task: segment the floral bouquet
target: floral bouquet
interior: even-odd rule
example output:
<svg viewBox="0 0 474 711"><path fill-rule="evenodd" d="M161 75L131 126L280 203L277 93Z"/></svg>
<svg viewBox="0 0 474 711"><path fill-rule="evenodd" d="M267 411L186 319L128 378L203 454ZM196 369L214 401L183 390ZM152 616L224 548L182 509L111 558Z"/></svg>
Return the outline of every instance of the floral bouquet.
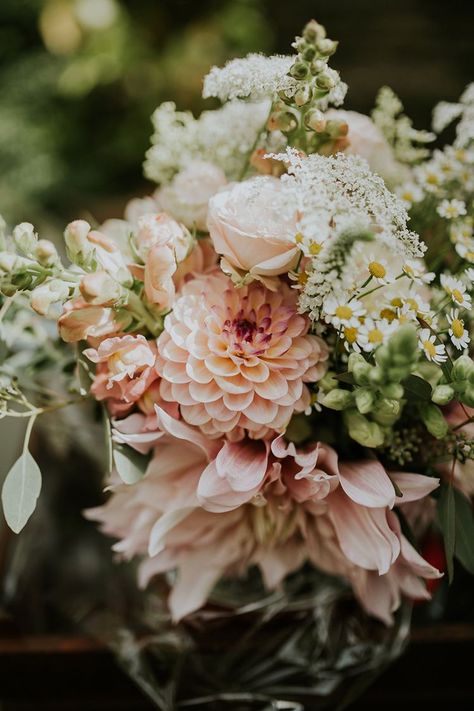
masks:
<svg viewBox="0 0 474 711"><path fill-rule="evenodd" d="M166 102L153 115L155 132L145 162L145 174L160 185L152 196L131 201L124 217L96 226L77 219L64 230L67 264L50 241L38 238L32 225L24 222L3 238L0 265L3 330L29 308L56 321L62 341L73 345L75 368L67 370L67 397L22 385L7 349L1 371L0 414L29 418L24 452L7 476L2 493L6 521L18 533L33 512L41 487L41 474L27 446L36 415L91 397L103 406L109 461L106 503L84 513L116 541L112 548L121 559L137 559L138 586L152 586L171 635L179 620L215 620L226 608L237 627L240 614L262 610L269 620L271 604L291 616L312 628L312 643L301 654L307 663L317 635L330 643L334 598L322 595L330 578L338 591L351 589L363 614L390 626L403 599L427 599L441 572L423 557L420 547L429 528L443 532L446 570L451 579L454 557L474 573L474 527L470 498L474 490L474 365L470 354L474 251L474 85L469 86L457 104L440 103L434 111L433 133L415 129L391 89L381 89L372 118L341 109L347 88L329 62L338 45L312 20L295 41L292 56L250 55L209 71L202 94L222 104L196 118ZM454 142L439 149L437 135L457 120ZM301 607L302 590L311 603Z"/></svg>

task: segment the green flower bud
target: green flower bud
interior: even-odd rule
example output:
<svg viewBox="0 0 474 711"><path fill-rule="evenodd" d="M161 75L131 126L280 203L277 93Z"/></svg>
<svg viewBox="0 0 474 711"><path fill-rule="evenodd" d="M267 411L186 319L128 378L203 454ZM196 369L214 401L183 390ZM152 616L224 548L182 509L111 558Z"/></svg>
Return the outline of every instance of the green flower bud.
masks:
<svg viewBox="0 0 474 711"><path fill-rule="evenodd" d="M438 385L434 390L432 394L432 400L435 404L443 406L449 403L453 398L455 393L453 388L449 385L445 384L446 385Z"/></svg>
<svg viewBox="0 0 474 711"><path fill-rule="evenodd" d="M281 112L276 112L272 113L267 123L267 126L270 131L277 130L281 131L285 133L290 132L296 128L298 124L297 119L294 114L289 111L283 111Z"/></svg>
<svg viewBox="0 0 474 711"><path fill-rule="evenodd" d="M323 56L328 57L335 53L338 46L338 42L326 38L317 41L317 49L319 53Z"/></svg>
<svg viewBox="0 0 474 711"><path fill-rule="evenodd" d="M411 368L412 364L408 364L404 366L394 367L389 367L386 372L386 377L389 382L394 383L398 383L407 377L410 373Z"/></svg>
<svg viewBox="0 0 474 711"><path fill-rule="evenodd" d="M406 324L397 329L388 341L388 348L392 356L398 354L402 354L404 357L404 362L411 361L417 351L418 338L416 328L410 324Z"/></svg>
<svg viewBox="0 0 474 711"><path fill-rule="evenodd" d="M301 80L306 78L310 74L309 66L307 63L300 61L296 61L291 67L289 71L289 75L296 79Z"/></svg>
<svg viewBox="0 0 474 711"><path fill-rule="evenodd" d="M457 381L461 381L469 379L473 376L474 370L474 364L471 358L467 355L463 355L456 359L453 365L452 372L452 378Z"/></svg>
<svg viewBox="0 0 474 711"><path fill-rule="evenodd" d="M403 398L404 394L404 390L403 386L398 383L390 383L381 387L381 393L384 397L392 399L399 400Z"/></svg>
<svg viewBox="0 0 474 711"><path fill-rule="evenodd" d="M310 85L306 84L300 89L295 93L294 100L295 104L299 107L303 106L309 103L312 98L312 91Z"/></svg>
<svg viewBox="0 0 474 711"><path fill-rule="evenodd" d="M468 384L466 389L462 394L460 397L460 400L469 407L474 407L474 387L472 384Z"/></svg>
<svg viewBox="0 0 474 711"><path fill-rule="evenodd" d="M421 418L427 429L435 438L440 439L446 435L448 431L448 425L441 411L436 404L429 403L424 403L419 405L419 410Z"/></svg>
<svg viewBox="0 0 474 711"><path fill-rule="evenodd" d="M373 385L377 386L383 383L385 379L383 370L377 366L375 366L370 369L369 378L369 382Z"/></svg>
<svg viewBox="0 0 474 711"><path fill-rule="evenodd" d="M317 75L316 80L316 86L320 89L324 91L328 91L332 89L335 85L335 81L333 77L329 73L325 72L322 72Z"/></svg>
<svg viewBox="0 0 474 711"><path fill-rule="evenodd" d="M372 391L366 388L358 388L355 392L355 401L357 408L361 414L365 414L369 413L372 409L374 404L375 399L374 395Z"/></svg>
<svg viewBox="0 0 474 711"><path fill-rule="evenodd" d="M326 127L327 122L324 115L320 110L316 109L312 109L306 114L305 119L305 123L306 127L318 133L324 132Z"/></svg>
<svg viewBox="0 0 474 711"><path fill-rule="evenodd" d="M378 366L384 368L388 368L391 363L391 356L387 345L383 345L376 349L375 356L375 360Z"/></svg>
<svg viewBox="0 0 474 711"><path fill-rule="evenodd" d="M327 371L323 378L318 382L319 387L326 392L334 389L339 387L339 381L335 379L334 375L336 374L332 371Z"/></svg>
<svg viewBox="0 0 474 711"><path fill-rule="evenodd" d="M346 409L352 402L353 397L351 391L336 388L330 391L326 394L322 400L322 405L330 409L340 411Z"/></svg>
<svg viewBox="0 0 474 711"><path fill-rule="evenodd" d="M307 62L312 62L316 55L316 48L312 45L308 45L302 50L300 50L302 59Z"/></svg>
<svg viewBox="0 0 474 711"><path fill-rule="evenodd" d="M349 410L344 413L345 420L349 433L350 437L363 446L374 448L382 445L384 441L384 434L382 429L376 422L371 422L363 415L356 410Z"/></svg>
<svg viewBox="0 0 474 711"><path fill-rule="evenodd" d="M380 424L385 426L389 426L395 423L399 417L401 410L401 405L399 400L387 398L383 398L378 401L373 414L374 419Z"/></svg>
<svg viewBox="0 0 474 711"><path fill-rule="evenodd" d="M303 38L308 42L314 44L318 40L325 38L326 34L325 27L313 19L307 23L303 31Z"/></svg>
<svg viewBox="0 0 474 711"><path fill-rule="evenodd" d="M34 226L30 223L25 222L16 226L13 231L13 240L18 250L23 254L29 256L33 251L37 243L38 238L34 230Z"/></svg>
<svg viewBox="0 0 474 711"><path fill-rule="evenodd" d="M353 369L353 374L355 382L359 385L367 386L372 382L370 378L372 368L363 358L363 362L358 362L354 364Z"/></svg>
<svg viewBox="0 0 474 711"><path fill-rule="evenodd" d="M326 69L327 65L326 61L325 61L321 59L316 59L311 62L310 69L310 71L313 76L317 76L318 75Z"/></svg>

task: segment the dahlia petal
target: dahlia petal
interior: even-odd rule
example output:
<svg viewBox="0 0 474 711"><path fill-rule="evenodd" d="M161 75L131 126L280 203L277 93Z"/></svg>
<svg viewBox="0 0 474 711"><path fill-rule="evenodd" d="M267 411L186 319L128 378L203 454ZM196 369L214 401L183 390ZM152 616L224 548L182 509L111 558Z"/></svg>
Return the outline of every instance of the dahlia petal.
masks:
<svg viewBox="0 0 474 711"><path fill-rule="evenodd" d="M378 570L380 576L388 571L400 553L400 544L398 536L392 531L387 522L386 508L368 508L357 504L347 497L339 487L331 496L328 502L330 515L333 522L340 545L347 558L355 564L369 570Z"/></svg>
<svg viewBox="0 0 474 711"><path fill-rule="evenodd" d="M250 405L245 409L244 414L251 420L259 424L270 426L278 413L278 405L277 405L271 401L264 399L256 395Z"/></svg>
<svg viewBox="0 0 474 711"><path fill-rule="evenodd" d="M366 507L375 508L387 506L391 508L395 502L395 493L393 485L383 467L377 460L362 460L351 462L340 462L339 475L341 485L345 492L353 501Z"/></svg>
<svg viewBox="0 0 474 711"><path fill-rule="evenodd" d="M199 427L209 421L211 418L204 406L200 403L190 406L181 406L181 413L184 420L189 424L194 425Z"/></svg>
<svg viewBox="0 0 474 711"><path fill-rule="evenodd" d="M212 589L225 570L225 566L212 565L208 562L212 559L207 549L199 551L192 551L180 565L178 578L171 591L168 601L173 620L177 622L202 606L207 599Z"/></svg>
<svg viewBox="0 0 474 711"><path fill-rule="evenodd" d="M213 402L221 398L222 393L214 381L204 384L195 381L191 381L188 386L190 395L194 400L194 402L207 403ZM185 403L189 405L194 403Z"/></svg>
<svg viewBox="0 0 474 711"><path fill-rule="evenodd" d="M219 399L215 401L211 401L203 404L206 410L210 417L219 421L226 422L234 419L236 414L235 412L230 410L226 407L220 392L219 393Z"/></svg>
<svg viewBox="0 0 474 711"><path fill-rule="evenodd" d="M253 392L253 386L254 385L240 375L226 378L222 378L217 376L215 379L222 391L232 394L242 394L250 392Z"/></svg>
<svg viewBox="0 0 474 711"><path fill-rule="evenodd" d="M159 423L164 431L165 431L178 439L182 439L198 446L206 455L210 460L215 452L215 444L211 442L198 431L194 429L182 421L173 418L161 408L155 404L155 410Z"/></svg>
<svg viewBox="0 0 474 711"><path fill-rule="evenodd" d="M169 360L185 363L188 357L187 351L181 348L173 341L170 339L161 345L161 350L163 357Z"/></svg>
<svg viewBox="0 0 474 711"><path fill-rule="evenodd" d="M173 528L181 523L194 509L194 507L187 507L182 509L166 511L156 522L152 528L150 533L148 547L148 555L151 557L155 556L165 549L165 539L168 532Z"/></svg>
<svg viewBox="0 0 474 711"><path fill-rule="evenodd" d="M165 361L162 372L162 377L172 383L187 383L190 379L186 372L186 368L183 363L181 363L170 361Z"/></svg>
<svg viewBox="0 0 474 711"><path fill-rule="evenodd" d="M186 364L186 371L190 379L200 383L208 383L212 381L213 377L212 373L208 370L203 360L198 360L191 356L190 356Z"/></svg>
<svg viewBox="0 0 474 711"><path fill-rule="evenodd" d="M397 504L402 504L414 501L423 498L429 494L439 486L439 480L438 478L404 472L390 472L390 476L402 492L403 497L395 499Z"/></svg>
<svg viewBox="0 0 474 711"><path fill-rule="evenodd" d="M241 417L240 413L235 413L231 419L227 420L220 419L218 420L213 418L212 423L216 431L225 434L229 437L230 435L237 426Z"/></svg>
<svg viewBox="0 0 474 711"><path fill-rule="evenodd" d="M264 442L255 440L236 443L226 442L216 457L216 468L219 477L226 478L233 491L245 492L259 487L265 476L268 459L268 447Z"/></svg>
<svg viewBox="0 0 474 711"><path fill-rule="evenodd" d="M182 405L191 405L195 404L195 399L191 396L190 391L190 386L192 383L174 383L170 384L171 390L171 396L173 400Z"/></svg>
<svg viewBox="0 0 474 711"><path fill-rule="evenodd" d="M272 400L277 400L285 396L288 392L288 382L277 372L271 372L267 380L262 383L257 383L255 387L256 393L262 397Z"/></svg>
<svg viewBox="0 0 474 711"><path fill-rule="evenodd" d="M216 462L212 460L202 473L198 483L197 494L198 499L203 507L208 511L215 513L221 513L233 510L250 500L254 495L256 491L236 491L231 488L228 480L219 476L217 469Z"/></svg>
<svg viewBox="0 0 474 711"><path fill-rule="evenodd" d="M267 380L269 376L269 369L267 365L260 360L256 366L250 367L243 365L240 366L240 373L247 379L253 382L259 382L261 383Z"/></svg>
<svg viewBox="0 0 474 711"><path fill-rule="evenodd" d="M249 392L240 394L235 394L224 392L223 397L224 405L230 410L239 412L243 410L252 402L254 395L253 391L251 389Z"/></svg>
<svg viewBox="0 0 474 711"><path fill-rule="evenodd" d="M204 361L206 366L210 372L216 375L228 377L239 374L239 368L233 363L231 359L215 355L209 354Z"/></svg>
<svg viewBox="0 0 474 711"><path fill-rule="evenodd" d="M288 335L284 335L279 338L274 344L265 350L264 360L279 358L288 351L292 344L292 339Z"/></svg>

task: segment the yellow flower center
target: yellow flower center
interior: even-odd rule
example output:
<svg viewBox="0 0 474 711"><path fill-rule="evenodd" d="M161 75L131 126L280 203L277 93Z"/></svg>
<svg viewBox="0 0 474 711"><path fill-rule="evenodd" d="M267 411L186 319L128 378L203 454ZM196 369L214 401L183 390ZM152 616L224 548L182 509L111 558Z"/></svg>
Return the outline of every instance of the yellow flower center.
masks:
<svg viewBox="0 0 474 711"><path fill-rule="evenodd" d="M437 175L433 173L427 175L426 180L427 183L432 185L436 185L439 183L439 179Z"/></svg>
<svg viewBox="0 0 474 711"><path fill-rule="evenodd" d="M423 346L427 354L431 357L435 357L436 355L436 349L434 344L429 340L425 340L423 343Z"/></svg>
<svg viewBox="0 0 474 711"><path fill-rule="evenodd" d="M413 298L408 298L406 301L406 302L414 311L418 312L419 306L417 301Z"/></svg>
<svg viewBox="0 0 474 711"><path fill-rule="evenodd" d="M381 318L391 322L396 318L396 313L393 309L385 308L381 310L380 315Z"/></svg>
<svg viewBox="0 0 474 711"><path fill-rule="evenodd" d="M349 306L345 305L341 305L336 308L335 313L336 317L340 319L348 319L352 317L353 313L352 309Z"/></svg>
<svg viewBox="0 0 474 711"><path fill-rule="evenodd" d="M454 337L459 338L463 337L464 331L464 323L462 320L458 319L453 319L452 324L451 322L451 327Z"/></svg>
<svg viewBox="0 0 474 711"><path fill-rule="evenodd" d="M384 278L386 275L386 270L384 266L378 262L373 261L369 263L368 268L371 275L376 278Z"/></svg>
<svg viewBox="0 0 474 711"><path fill-rule="evenodd" d="M358 332L356 328L352 327L346 327L344 330L344 336L347 341L352 344L353 343L357 340Z"/></svg>
<svg viewBox="0 0 474 711"><path fill-rule="evenodd" d="M304 286L307 283L308 279L308 275L306 272L302 272L298 274L298 283Z"/></svg>
<svg viewBox="0 0 474 711"><path fill-rule="evenodd" d="M401 308L403 305L403 304L402 300L398 297L391 299L391 305L397 308Z"/></svg>
<svg viewBox="0 0 474 711"><path fill-rule="evenodd" d="M380 343L383 341L383 334L379 329L375 328L368 333L368 339L371 344Z"/></svg>
<svg viewBox="0 0 474 711"><path fill-rule="evenodd" d="M304 238L302 233L301 232L297 232L295 236L295 242L298 244L302 243L302 242Z"/></svg>
<svg viewBox="0 0 474 711"><path fill-rule="evenodd" d="M409 202L413 202L414 201L413 197L413 193L409 191L406 191L402 193L402 199L403 199Z"/></svg>
<svg viewBox="0 0 474 711"><path fill-rule="evenodd" d="M309 249L310 253L313 255L318 255L322 248L322 245L316 242L311 242Z"/></svg>
<svg viewBox="0 0 474 711"><path fill-rule="evenodd" d="M460 304L464 302L464 297L460 290L458 289L453 289L451 293L452 296L454 300Z"/></svg>

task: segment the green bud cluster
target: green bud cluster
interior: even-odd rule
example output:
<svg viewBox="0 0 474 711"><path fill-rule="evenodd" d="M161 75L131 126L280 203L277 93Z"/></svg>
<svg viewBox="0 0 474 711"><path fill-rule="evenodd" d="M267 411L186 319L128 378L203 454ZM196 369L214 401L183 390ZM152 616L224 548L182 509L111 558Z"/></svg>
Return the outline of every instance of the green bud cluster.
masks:
<svg viewBox="0 0 474 711"><path fill-rule="evenodd" d="M328 66L329 58L335 53L338 43L326 37L326 29L313 19L305 26L301 37L297 37L293 45L297 52L295 59L289 70L289 75L298 82L299 88L294 92L280 91L279 96L280 101L274 104L267 127L270 131L278 130L286 134L292 134L291 144L308 152L313 152L324 143L334 143L347 134L347 124L335 120L327 121L318 107L318 101L326 97L336 84L337 76Z"/></svg>
<svg viewBox="0 0 474 711"><path fill-rule="evenodd" d="M405 427L392 430L387 434L385 444L385 454L389 461L394 463L400 466L404 466L413 462L415 457L419 451L423 440L419 432L416 428Z"/></svg>
<svg viewBox="0 0 474 711"><path fill-rule="evenodd" d="M419 357L416 330L412 325L406 325L397 330L391 337L387 344L380 347L375 353L375 363L369 363L361 354L353 353L348 358L348 372L344 380L350 384L350 389L340 387L335 376L326 376L322 383L323 390L328 389L321 401L323 406L336 410L344 411L344 420L350 435L354 440L367 447L377 447L383 445L391 428L400 417L405 403L405 391L402 381L412 372ZM328 388L329 382L337 382L336 387Z"/></svg>

